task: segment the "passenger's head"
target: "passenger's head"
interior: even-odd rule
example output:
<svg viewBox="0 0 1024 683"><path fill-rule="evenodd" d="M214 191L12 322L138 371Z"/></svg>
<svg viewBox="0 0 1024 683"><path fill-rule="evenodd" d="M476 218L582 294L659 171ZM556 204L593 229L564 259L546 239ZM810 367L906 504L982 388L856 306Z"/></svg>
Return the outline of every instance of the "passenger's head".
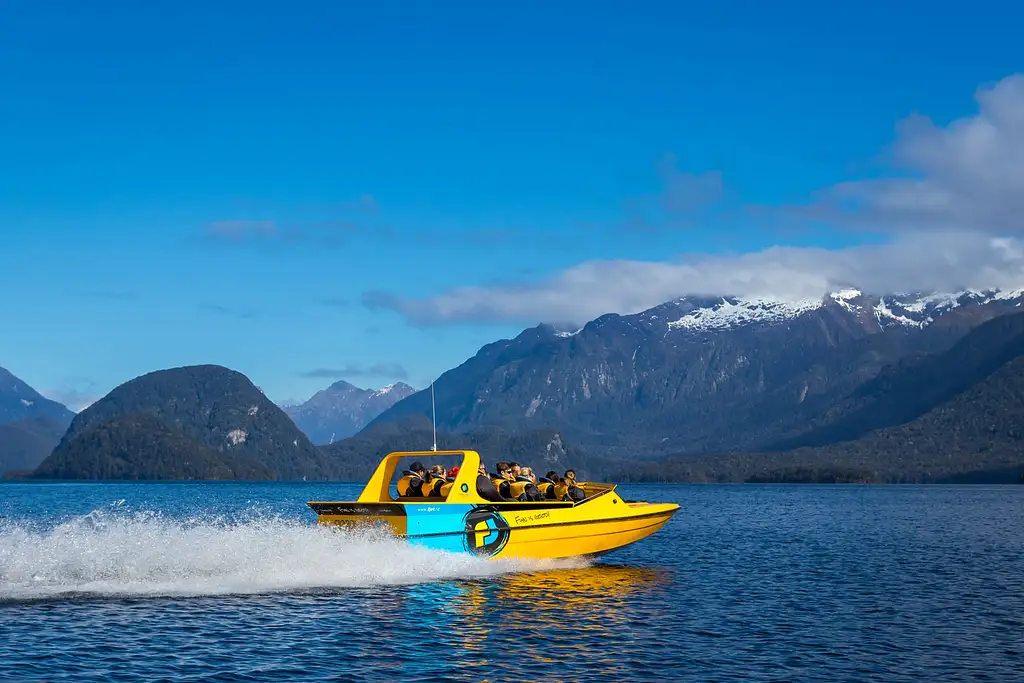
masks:
<svg viewBox="0 0 1024 683"><path fill-rule="evenodd" d="M458 474L460 470L461 466L457 465L448 469L447 474L447 479L455 479Z"/></svg>
<svg viewBox="0 0 1024 683"><path fill-rule="evenodd" d="M415 460L410 467L410 471L417 474L422 474L426 473L426 469L421 462Z"/></svg>
<svg viewBox="0 0 1024 683"><path fill-rule="evenodd" d="M446 471L443 465L437 464L432 466L430 470L431 474L438 477L444 478L446 474Z"/></svg>
<svg viewBox="0 0 1024 683"><path fill-rule="evenodd" d="M503 461L499 461L496 465L496 470L499 475L503 475L510 471L510 467L508 463Z"/></svg>
<svg viewBox="0 0 1024 683"><path fill-rule="evenodd" d="M557 472L553 471L549 471L545 474L545 478L552 482L557 483L559 479Z"/></svg>
<svg viewBox="0 0 1024 683"><path fill-rule="evenodd" d="M575 470L570 469L565 471L564 475L566 480L575 481L576 475Z"/></svg>
<svg viewBox="0 0 1024 683"><path fill-rule="evenodd" d="M487 468L485 463L481 462L478 469L479 474L487 475L488 473Z"/></svg>
<svg viewBox="0 0 1024 683"><path fill-rule="evenodd" d="M521 472L522 468L517 462L512 462L508 464L513 475L517 475L518 476Z"/></svg>
<svg viewBox="0 0 1024 683"><path fill-rule="evenodd" d="M522 467L520 471L520 476L526 477L535 483L536 479L531 467Z"/></svg>

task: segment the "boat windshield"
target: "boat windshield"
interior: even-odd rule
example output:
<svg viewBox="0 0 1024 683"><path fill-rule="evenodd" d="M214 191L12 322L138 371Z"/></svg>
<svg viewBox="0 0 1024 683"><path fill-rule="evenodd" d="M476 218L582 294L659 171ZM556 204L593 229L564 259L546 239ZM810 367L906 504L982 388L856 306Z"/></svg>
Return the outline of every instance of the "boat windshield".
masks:
<svg viewBox="0 0 1024 683"><path fill-rule="evenodd" d="M463 466L464 458L463 454L429 453L403 457L397 463L389 485L389 490L392 500L397 501L412 498L419 498L443 501L448 498L452 484ZM403 479L413 479L412 491L403 485ZM419 491L422 495L411 495Z"/></svg>

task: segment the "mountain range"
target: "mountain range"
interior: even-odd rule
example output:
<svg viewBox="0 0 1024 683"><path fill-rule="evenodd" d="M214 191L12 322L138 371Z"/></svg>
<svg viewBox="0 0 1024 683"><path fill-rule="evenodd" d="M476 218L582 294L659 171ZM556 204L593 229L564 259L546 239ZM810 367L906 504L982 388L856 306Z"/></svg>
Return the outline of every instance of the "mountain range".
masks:
<svg viewBox="0 0 1024 683"><path fill-rule="evenodd" d="M542 324L488 345L434 382L439 447L478 447L487 461L511 458L555 468L573 466L586 476L636 480L754 481L1018 481L1024 469L1021 441L1024 427L1024 290L870 295L851 287L809 299L685 297L632 315L606 314L571 332ZM429 448L432 440L430 393L401 384L370 391L340 381L298 406L274 407L245 376L217 365L164 370L129 381L79 415L35 476L79 477L268 478L365 478L385 451ZM54 438L36 425L35 440Z"/></svg>
<svg viewBox="0 0 1024 683"><path fill-rule="evenodd" d="M633 315L606 314L569 333L544 324L526 330L513 339L494 342L434 382L438 427L453 432L487 425L511 430L555 426L572 441L599 455L624 458L653 457L664 454L762 450L797 444L822 426L823 415L884 369L903 360L943 352L979 324L1020 309L1024 291L980 291L872 296L850 287L815 299L681 298ZM383 412L370 425L430 413L430 393L420 391Z"/></svg>
<svg viewBox="0 0 1024 683"><path fill-rule="evenodd" d="M1015 312L981 324L944 352L907 357L834 402L798 440L777 444L774 451L683 454L620 468L617 479L627 481L687 480L692 481L879 481L896 483L961 482L1024 483L1024 312Z"/></svg>
<svg viewBox="0 0 1024 683"><path fill-rule="evenodd" d="M399 401L415 393L415 389L401 381L378 389L361 389L345 381L339 381L313 395L310 399L300 404L282 406L286 413L305 434L316 444L328 444L354 435L381 413Z"/></svg>

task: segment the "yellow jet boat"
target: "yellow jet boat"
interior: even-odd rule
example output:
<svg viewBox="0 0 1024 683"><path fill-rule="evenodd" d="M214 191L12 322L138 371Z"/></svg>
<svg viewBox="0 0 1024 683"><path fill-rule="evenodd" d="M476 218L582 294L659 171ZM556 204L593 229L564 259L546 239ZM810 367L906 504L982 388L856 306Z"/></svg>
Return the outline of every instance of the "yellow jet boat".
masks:
<svg viewBox="0 0 1024 683"><path fill-rule="evenodd" d="M307 503L318 515L318 524L346 526L380 525L411 543L439 550L470 553L487 558L558 558L599 556L650 536L664 526L679 508L676 504L629 501L622 499L615 490L615 485L590 482L578 482L586 497L580 501L494 502L486 500L477 493L476 483L481 460L477 452L471 450L431 451L393 452L383 458L356 501L336 502L311 501ZM405 458L431 458L437 456L462 456L462 464L446 497L400 498L392 493L392 478L400 461Z"/></svg>

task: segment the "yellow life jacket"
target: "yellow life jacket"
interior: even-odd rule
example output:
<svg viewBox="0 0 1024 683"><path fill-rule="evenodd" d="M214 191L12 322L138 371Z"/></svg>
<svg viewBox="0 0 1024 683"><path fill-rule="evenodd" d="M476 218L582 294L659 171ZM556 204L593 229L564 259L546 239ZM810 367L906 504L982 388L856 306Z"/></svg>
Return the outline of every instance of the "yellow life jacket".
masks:
<svg viewBox="0 0 1024 683"><path fill-rule="evenodd" d="M412 485L413 480L419 480L419 476L410 472L406 472L397 482L397 488L400 497L409 497L415 495L413 492Z"/></svg>
<svg viewBox="0 0 1024 683"><path fill-rule="evenodd" d="M443 483L439 490L440 496L446 498L454 484L454 480L450 480Z"/></svg>
<svg viewBox="0 0 1024 683"><path fill-rule="evenodd" d="M532 481L524 478L509 483L510 492L508 496L517 500L526 501L534 501L538 500L537 491L530 491L530 489L538 489L537 485Z"/></svg>
<svg viewBox="0 0 1024 683"><path fill-rule="evenodd" d="M491 480L499 494L500 495L507 498L511 496L509 492L509 486L511 481L510 477L502 477L491 477Z"/></svg>
<svg viewBox="0 0 1024 683"><path fill-rule="evenodd" d="M563 480L553 485L554 490L554 494L555 500L561 501L565 500L565 498L568 492L568 485Z"/></svg>
<svg viewBox="0 0 1024 683"><path fill-rule="evenodd" d="M573 479L564 481L564 490L558 500L578 502L586 498L586 493L584 488Z"/></svg>
<svg viewBox="0 0 1024 683"><path fill-rule="evenodd" d="M539 482L535 485L546 498L550 498L551 489L555 486L552 482L549 481L545 482Z"/></svg>
<svg viewBox="0 0 1024 683"><path fill-rule="evenodd" d="M423 485L421 495L425 497L441 497L442 495L441 490L444 484L446 483L444 479L438 478L432 478Z"/></svg>
<svg viewBox="0 0 1024 683"><path fill-rule="evenodd" d="M509 497L518 500L524 493L527 486L532 483L528 481L513 481L509 483Z"/></svg>

